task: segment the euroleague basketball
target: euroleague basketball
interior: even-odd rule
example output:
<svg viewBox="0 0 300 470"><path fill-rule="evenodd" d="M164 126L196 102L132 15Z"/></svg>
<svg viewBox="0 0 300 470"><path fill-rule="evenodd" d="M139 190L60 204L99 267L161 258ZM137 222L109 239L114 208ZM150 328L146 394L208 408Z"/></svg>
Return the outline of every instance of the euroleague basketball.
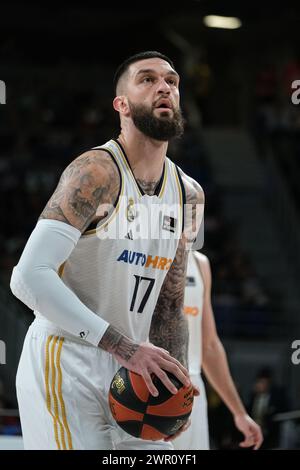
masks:
<svg viewBox="0 0 300 470"><path fill-rule="evenodd" d="M187 421L191 413L193 405L193 386L185 387L173 374L166 372L172 382L178 390L177 394L172 394L156 376L152 379L159 393L158 397L153 397L150 393L142 376L130 371L124 367L121 367L114 376L110 385L109 402L111 412L118 425L129 434L142 439L151 440L160 440L176 433Z"/></svg>

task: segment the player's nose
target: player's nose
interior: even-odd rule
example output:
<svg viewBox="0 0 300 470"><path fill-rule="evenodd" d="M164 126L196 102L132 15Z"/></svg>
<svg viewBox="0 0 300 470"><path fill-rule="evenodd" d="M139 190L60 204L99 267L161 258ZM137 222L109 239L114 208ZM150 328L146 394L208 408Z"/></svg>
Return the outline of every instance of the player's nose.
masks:
<svg viewBox="0 0 300 470"><path fill-rule="evenodd" d="M164 94L169 95L171 91L171 87L170 86L166 81L165 79L160 79L158 83L158 87L157 91L161 94L163 93Z"/></svg>

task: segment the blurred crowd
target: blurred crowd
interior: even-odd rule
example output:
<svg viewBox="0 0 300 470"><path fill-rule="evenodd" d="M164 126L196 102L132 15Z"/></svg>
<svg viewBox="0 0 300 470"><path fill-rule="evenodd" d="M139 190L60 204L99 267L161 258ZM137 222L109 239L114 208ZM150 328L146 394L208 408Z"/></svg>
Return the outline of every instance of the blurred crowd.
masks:
<svg viewBox="0 0 300 470"><path fill-rule="evenodd" d="M300 419L294 420L280 420L280 414L287 412L291 409L291 403L288 388L276 381L274 371L267 365L257 370L251 388L245 399L245 403L247 411L254 420L261 426L264 438L261 449L294 449L299 448L300 442ZM208 415L210 426L210 432L211 448L220 449L239 449L239 443L243 441L243 436L235 427L232 415L214 390L206 383L208 402Z"/></svg>
<svg viewBox="0 0 300 470"><path fill-rule="evenodd" d="M7 393L5 393L4 383L2 382L0 377L0 435L12 436L17 435L21 435L21 429L19 417L14 414L10 415L6 410L13 411L14 407L14 402L10 401L7 396Z"/></svg>
<svg viewBox="0 0 300 470"><path fill-rule="evenodd" d="M274 306L270 296L261 282L247 254L240 248L236 228L232 223L227 221L223 213L222 192L215 183L206 148L201 138L201 132L187 128L183 139L175 145L170 147L170 153L178 165L201 184L206 194L204 224L205 231L203 252L209 257L211 263L213 276L212 299L217 323L221 336L262 337L268 334L268 327L272 322L272 310Z"/></svg>
<svg viewBox="0 0 300 470"><path fill-rule="evenodd" d="M263 159L266 155L267 151L271 147L278 164L290 190L291 194L294 199L297 209L300 210L300 191L299 187L300 161L300 58L298 54L293 54L289 51L288 58L284 61L277 63L270 60L257 72L254 94L255 111L254 113L253 132L256 140L258 152Z"/></svg>

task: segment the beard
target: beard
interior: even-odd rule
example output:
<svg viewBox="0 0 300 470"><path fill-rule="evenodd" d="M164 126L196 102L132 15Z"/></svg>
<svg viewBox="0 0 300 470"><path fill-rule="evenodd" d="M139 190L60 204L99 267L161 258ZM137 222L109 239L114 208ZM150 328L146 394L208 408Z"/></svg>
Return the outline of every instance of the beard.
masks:
<svg viewBox="0 0 300 470"><path fill-rule="evenodd" d="M165 113L162 112L160 117L156 117L154 114L154 107L150 108L141 104L134 104L129 102L131 112L131 116L136 127L146 136L159 141L167 141L172 138L181 137L184 131L184 120L180 108L176 110L173 110L173 116L170 116L169 110Z"/></svg>

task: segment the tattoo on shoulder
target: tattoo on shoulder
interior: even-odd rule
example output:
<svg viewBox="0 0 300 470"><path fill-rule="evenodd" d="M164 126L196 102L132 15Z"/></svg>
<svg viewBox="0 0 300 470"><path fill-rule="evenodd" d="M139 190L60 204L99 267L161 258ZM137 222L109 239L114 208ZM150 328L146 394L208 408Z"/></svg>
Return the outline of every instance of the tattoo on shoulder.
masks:
<svg viewBox="0 0 300 470"><path fill-rule="evenodd" d="M114 204L117 197L120 183L120 179L117 167L108 154L102 151L91 151L82 155L72 162L65 170L62 175L55 191L40 216L40 219L49 218L62 221L74 226L81 231L85 230L94 218L98 207L100 203L107 204Z"/></svg>
<svg viewBox="0 0 300 470"><path fill-rule="evenodd" d="M184 174L183 175L183 180L185 188L186 197L185 216L185 224L184 231L185 235L190 247L194 240L196 240L200 231L201 225L203 220L204 206L204 193L200 185L193 179ZM204 240L200 238L201 244Z"/></svg>

